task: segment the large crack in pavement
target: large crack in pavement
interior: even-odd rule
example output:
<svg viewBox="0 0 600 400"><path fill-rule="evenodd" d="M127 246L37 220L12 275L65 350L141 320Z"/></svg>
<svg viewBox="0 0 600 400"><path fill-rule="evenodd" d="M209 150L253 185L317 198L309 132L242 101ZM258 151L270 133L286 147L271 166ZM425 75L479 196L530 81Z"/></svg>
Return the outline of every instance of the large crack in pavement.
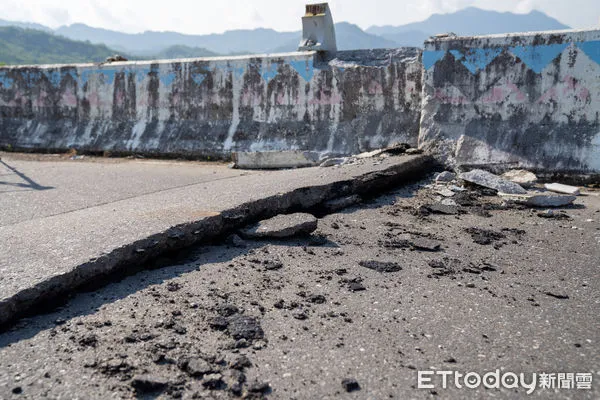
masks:
<svg viewBox="0 0 600 400"><path fill-rule="evenodd" d="M62 301L76 290L90 284L98 285L114 276L122 276L138 271L140 267L164 254L174 252L200 243L207 242L259 219L290 212L314 208L330 200L356 194L370 196L404 182L417 179L434 166L433 158L427 156L408 156L393 159L397 160L382 168L366 169L359 173L340 174L337 179L314 179L292 189L286 190L275 195L267 195L252 201L243 202L236 206L199 219L193 219L142 239L129 242L107 253L73 266L65 272L46 276L36 282L19 284L20 289L11 294L4 293L0 302L0 325L8 326L12 322L22 316L38 312L57 301ZM91 241L97 240L93 236L80 239ZM133 226L129 229L137 229L133 220Z"/></svg>

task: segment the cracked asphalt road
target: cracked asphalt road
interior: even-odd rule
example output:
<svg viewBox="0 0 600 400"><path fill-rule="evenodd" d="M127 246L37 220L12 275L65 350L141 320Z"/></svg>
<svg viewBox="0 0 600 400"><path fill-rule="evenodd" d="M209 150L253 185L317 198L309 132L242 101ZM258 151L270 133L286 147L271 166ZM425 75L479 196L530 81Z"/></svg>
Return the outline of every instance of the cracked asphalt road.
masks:
<svg viewBox="0 0 600 400"><path fill-rule="evenodd" d="M592 390L535 390L532 398L600 398L600 281L600 199L597 191L577 199L577 206L565 210L568 218L543 218L536 209L502 206L499 199L475 193L462 196L457 215L433 213L426 206L437 201L435 192L420 182L320 219L318 231L311 237L277 241L246 241L247 248L226 244L197 247L179 255L154 261L163 268L144 271L94 291L75 295L58 310L23 320L0 337L0 398L100 398L238 398L308 399L345 398L368 399L399 398L523 398L525 389L441 389L417 389L417 370L449 370L484 373L498 369L520 373L592 373Z"/></svg>

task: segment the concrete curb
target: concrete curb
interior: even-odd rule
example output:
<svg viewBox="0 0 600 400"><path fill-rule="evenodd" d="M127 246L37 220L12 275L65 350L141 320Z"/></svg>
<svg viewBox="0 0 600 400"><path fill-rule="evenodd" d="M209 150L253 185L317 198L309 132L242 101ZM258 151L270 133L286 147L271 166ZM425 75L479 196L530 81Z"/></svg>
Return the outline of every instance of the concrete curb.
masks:
<svg viewBox="0 0 600 400"><path fill-rule="evenodd" d="M175 226L167 230L123 246L109 253L79 265L67 273L50 277L36 284L21 290L15 294L0 301L0 326L5 325L25 315L35 313L38 307L54 302L91 283L116 274L124 274L130 271L139 270L139 266L166 253L202 243L218 237L260 219L272 217L278 214L310 209L333 199L356 194L364 196L371 196L391 188L403 182L412 181L422 176L434 167L435 161L429 156L419 156L410 158L381 170L369 172L347 179L342 179L320 185L310 185L245 203L215 215Z"/></svg>

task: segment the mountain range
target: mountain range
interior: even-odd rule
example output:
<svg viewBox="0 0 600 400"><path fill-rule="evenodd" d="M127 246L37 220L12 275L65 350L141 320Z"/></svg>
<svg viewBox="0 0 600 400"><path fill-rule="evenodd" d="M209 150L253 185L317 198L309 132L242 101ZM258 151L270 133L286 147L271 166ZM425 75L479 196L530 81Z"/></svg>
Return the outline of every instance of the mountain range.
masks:
<svg viewBox="0 0 600 400"><path fill-rule="evenodd" d="M532 11L527 14L518 14L507 12L486 11L473 7L469 7L450 14L434 14L424 21L398 26L375 26L368 28L367 32L384 38L403 46L420 46L429 37L436 34L452 32L462 36L505 33L510 32L525 32L569 29L570 27L538 11Z"/></svg>
<svg viewBox="0 0 600 400"><path fill-rule="evenodd" d="M174 32L149 31L133 34L93 27L78 23L53 29L33 23L0 20L0 27L19 27L19 31L2 29L0 40L0 62L55 62L55 56L44 59L44 51L36 43L57 43L69 47L63 40L71 39L73 48L79 48L81 41L88 46L106 46L101 48L95 47L81 53L80 61L75 53L65 53L64 62L95 61L106 53L120 53L136 59L197 57L246 53L251 54L295 51L301 38L301 32L279 32L271 29L231 30L221 34L191 35ZM461 35L476 35L497 33L568 29L569 27L539 11L533 11L527 14L503 13L470 7L451 14L435 14L423 21L399 26L372 26L365 31L356 25L346 22L336 23L337 42L339 50L378 48L391 48L405 46L421 47L424 41L433 34L451 32ZM16 46L22 56L17 60L6 51ZM30 45L37 57L26 54ZM28 36L32 43L28 44L23 36ZM47 52L52 53L54 49L46 48ZM42 39L43 35L52 37Z"/></svg>

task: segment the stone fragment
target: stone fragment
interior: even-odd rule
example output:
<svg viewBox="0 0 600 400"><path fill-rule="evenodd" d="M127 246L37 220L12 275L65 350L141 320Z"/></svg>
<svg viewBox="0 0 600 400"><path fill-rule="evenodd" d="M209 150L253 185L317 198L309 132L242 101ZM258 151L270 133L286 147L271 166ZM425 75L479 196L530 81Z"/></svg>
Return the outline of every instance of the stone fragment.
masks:
<svg viewBox="0 0 600 400"><path fill-rule="evenodd" d="M475 169L469 172L460 174L460 179L467 182L503 193L512 194L527 194L527 191L517 184L513 182L506 180L486 171L478 169Z"/></svg>
<svg viewBox="0 0 600 400"><path fill-rule="evenodd" d="M350 282L348 287L350 291L354 292L367 290L366 289L366 288L362 283L355 281L351 282Z"/></svg>
<svg viewBox="0 0 600 400"><path fill-rule="evenodd" d="M566 194L575 196L579 196L580 194L580 189L576 187L557 183L554 183L550 184L545 184L545 188L550 191L558 193Z"/></svg>
<svg viewBox="0 0 600 400"><path fill-rule="evenodd" d="M237 314L229 318L228 329L229 332L232 337L237 340L242 339L250 340L257 339L262 339L264 336L264 332L258 320L252 317Z"/></svg>
<svg viewBox="0 0 600 400"><path fill-rule="evenodd" d="M264 393L262 394L268 393L271 389L269 383L265 382L255 382L251 384L250 384L247 390L251 393Z"/></svg>
<svg viewBox="0 0 600 400"><path fill-rule="evenodd" d="M200 377L206 374L208 374L214 371L214 369L208 362L201 358L195 357L188 361L186 370L191 376Z"/></svg>
<svg viewBox="0 0 600 400"><path fill-rule="evenodd" d="M524 188L528 188L534 186L537 182L537 176L533 173L526 170L510 170L502 175L502 178L518 184Z"/></svg>
<svg viewBox="0 0 600 400"><path fill-rule="evenodd" d="M423 238L418 237L418 238L411 239L410 244L414 249L424 251L429 251L434 252L440 250L440 243L434 240Z"/></svg>
<svg viewBox="0 0 600 400"><path fill-rule="evenodd" d="M537 216L541 218L553 219L562 220L568 220L572 218L567 214L563 212L556 212L552 210L549 210L551 209L540 212L537 213Z"/></svg>
<svg viewBox="0 0 600 400"><path fill-rule="evenodd" d="M243 355L240 355L230 362L229 366L234 369L237 370L242 370L247 367L251 367L252 365L251 361L249 360L247 356Z"/></svg>
<svg viewBox="0 0 600 400"><path fill-rule="evenodd" d="M443 182L441 183L451 182L456 179L456 174L449 171L445 171L438 174L435 179L436 182Z"/></svg>
<svg viewBox="0 0 600 400"><path fill-rule="evenodd" d="M506 200L532 207L562 207L570 205L576 200L576 196L551 194L533 194L519 195L499 193L500 197Z"/></svg>
<svg viewBox="0 0 600 400"><path fill-rule="evenodd" d="M397 272L403 269L399 264L392 262L384 262L372 260L368 261L363 261L359 262L359 265L366 268L374 270L378 272L384 273Z"/></svg>
<svg viewBox="0 0 600 400"><path fill-rule="evenodd" d="M220 389L224 387L224 383L222 379L223 378L221 374L217 373L213 374L211 374L205 375L203 379L202 380L202 385L206 388L210 390L215 390Z"/></svg>
<svg viewBox="0 0 600 400"><path fill-rule="evenodd" d="M242 236L249 238L283 238L309 234L316 230L318 225L318 220L313 215L304 213L295 213L297 214L279 215L270 219L264 220L252 226L241 231Z"/></svg>
<svg viewBox="0 0 600 400"><path fill-rule="evenodd" d="M353 378L347 378L342 380L342 385L346 391L347 392L352 392L360 390L361 388L357 380Z"/></svg>
<svg viewBox="0 0 600 400"><path fill-rule="evenodd" d="M481 228L472 227L466 229L466 232L470 234L474 242L481 245L488 245L492 244L496 241L507 238L503 233Z"/></svg>
<svg viewBox="0 0 600 400"><path fill-rule="evenodd" d="M138 392L142 393L155 392L160 391L165 389L169 383L167 379L158 376L150 375L138 375L133 378L131 383L132 387Z"/></svg>
<svg viewBox="0 0 600 400"><path fill-rule="evenodd" d="M454 206L441 204L442 203L435 203L437 204L433 204L424 206L429 212L436 214L453 215L457 215L459 212L458 208L455 204Z"/></svg>

